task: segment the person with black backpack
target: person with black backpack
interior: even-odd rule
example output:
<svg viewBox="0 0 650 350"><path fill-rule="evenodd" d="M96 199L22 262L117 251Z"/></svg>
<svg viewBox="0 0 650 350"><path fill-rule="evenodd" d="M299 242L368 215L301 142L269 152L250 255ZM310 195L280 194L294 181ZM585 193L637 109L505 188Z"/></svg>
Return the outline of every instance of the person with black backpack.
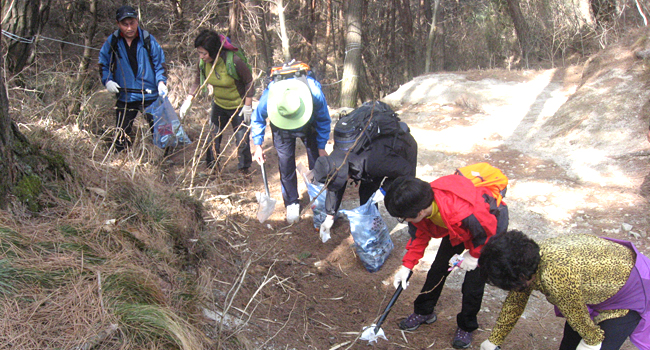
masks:
<svg viewBox="0 0 650 350"><path fill-rule="evenodd" d="M121 151L131 145L133 136L132 131L133 122L139 110L144 115L153 130L153 116L144 112L147 107L157 100L159 96L164 97L168 94L165 58L162 48L153 36L139 26L137 10L130 6L122 6L116 12L116 22L119 29L109 36L101 48L99 55L99 69L101 80L108 91L117 95L116 110L116 126L119 132L114 145L117 152Z"/></svg>
<svg viewBox="0 0 650 350"><path fill-rule="evenodd" d="M327 101L319 83L313 76L305 63L293 61L282 66L272 70L272 80L261 96L258 104L251 118L251 132L254 146L253 158L262 166L266 158L262 147L267 121L269 119L273 137L273 143L278 155L279 168L283 199L286 210L286 219L289 224L293 224L299 220L300 212L296 170L296 139L300 139L305 146L310 170L318 157L327 155L325 148L330 135L331 121Z"/></svg>
<svg viewBox="0 0 650 350"><path fill-rule="evenodd" d="M214 31L206 29L200 32L195 40L194 45L200 59L196 71L194 84L180 109L180 118L183 119L191 106L193 98L198 92L199 87L206 81L213 87L211 116L212 132L212 142L207 142L210 146L207 151L206 158L206 166L211 169L218 165L222 135L225 128L230 123L234 132L238 150L238 169L241 174L248 174L252 162L249 139L248 126L252 112L252 99L254 95L254 82L251 70L242 51L231 43L229 38Z"/></svg>
<svg viewBox="0 0 650 350"><path fill-rule="evenodd" d="M417 164L417 143L408 130L407 126L397 118L393 111L387 114L389 107L377 101L377 108L373 108L371 104L366 104L350 114L353 118L341 118L337 124L348 122L348 126L352 126L355 113L368 114L358 116L358 129L366 128L361 132L350 132L357 135L339 139L339 127L335 127L334 134L334 149L329 156L318 158L312 172L314 181L327 184L325 207L327 216L320 228L321 235L329 235L336 213L339 209L349 178L359 184L359 197L360 205L364 205L381 186L387 187L395 178L408 175L415 176ZM369 134L373 126L383 118L396 124L396 128L390 132L375 135L363 141L364 135ZM353 142L346 146L347 138Z"/></svg>

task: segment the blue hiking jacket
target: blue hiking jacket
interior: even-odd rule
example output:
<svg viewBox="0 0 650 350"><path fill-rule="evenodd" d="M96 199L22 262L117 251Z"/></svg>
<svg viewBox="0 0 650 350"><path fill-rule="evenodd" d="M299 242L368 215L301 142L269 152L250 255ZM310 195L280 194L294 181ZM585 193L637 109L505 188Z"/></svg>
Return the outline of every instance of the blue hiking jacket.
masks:
<svg viewBox="0 0 650 350"><path fill-rule="evenodd" d="M308 75L307 78L308 85L312 95L313 107L312 115L308 124L313 125L317 133L317 145L319 149L324 149L329 138L331 126L331 120L326 99L322 91L321 85L318 81ZM271 82L265 90L260 98L259 102L251 117L251 133L254 145L262 145L264 140L264 136L266 125L266 119L268 118L267 109L268 95L270 87L276 82Z"/></svg>
<svg viewBox="0 0 650 350"><path fill-rule="evenodd" d="M165 70L163 66L165 62L165 57L162 49L153 36L149 35L151 42L151 53L145 48L143 40L144 37L142 28L138 28L139 39L137 45L138 73L134 74L129 62L125 40L119 35L117 45L118 54L111 56L111 42L113 34L110 35L100 50L99 61L101 72L101 82L105 85L107 81L112 80L118 84L121 88L129 89L129 92L121 91L118 95L118 100L125 102L146 101L158 99L158 82L162 81L166 83L167 79L164 74ZM115 72L110 72L111 60L113 56L117 59ZM143 92L130 92L135 90Z"/></svg>

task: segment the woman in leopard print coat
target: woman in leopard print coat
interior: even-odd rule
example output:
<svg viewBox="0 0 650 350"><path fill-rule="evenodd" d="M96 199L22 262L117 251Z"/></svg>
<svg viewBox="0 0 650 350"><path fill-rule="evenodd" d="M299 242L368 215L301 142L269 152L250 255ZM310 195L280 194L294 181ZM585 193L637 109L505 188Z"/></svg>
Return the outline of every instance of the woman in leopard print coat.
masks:
<svg viewBox="0 0 650 350"><path fill-rule="evenodd" d="M482 272L490 284L510 292L505 300L496 325L488 339L481 346L481 350L493 350L499 348L522 314L532 291L537 289L555 306L557 315L566 317L564 335L559 350L618 350L629 336L631 342L641 350L650 350L650 259L639 252L632 243L582 234L561 236L543 241L539 245L519 231L509 231L490 240L483 249L479 262Z"/></svg>

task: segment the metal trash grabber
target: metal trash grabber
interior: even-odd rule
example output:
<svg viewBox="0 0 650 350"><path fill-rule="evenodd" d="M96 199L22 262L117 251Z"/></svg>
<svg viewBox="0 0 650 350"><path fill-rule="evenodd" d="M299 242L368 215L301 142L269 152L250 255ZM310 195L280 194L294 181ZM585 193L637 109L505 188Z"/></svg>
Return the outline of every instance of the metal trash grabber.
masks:
<svg viewBox="0 0 650 350"><path fill-rule="evenodd" d="M268 219L272 214L274 210L277 201L271 198L269 189L265 167L265 163L261 163L261 169L262 175L265 187L265 193L256 192L256 196L259 204L257 215L258 220L262 223Z"/></svg>
<svg viewBox="0 0 650 350"><path fill-rule="evenodd" d="M388 304L379 319L376 325L374 324L365 328L360 337L361 340L366 340L370 342L376 342L378 338L383 338L387 340L386 336L381 328L381 326L385 320L391 309L400 295L403 289L401 282L397 288ZM413 271L410 271L406 281L408 281L412 275Z"/></svg>

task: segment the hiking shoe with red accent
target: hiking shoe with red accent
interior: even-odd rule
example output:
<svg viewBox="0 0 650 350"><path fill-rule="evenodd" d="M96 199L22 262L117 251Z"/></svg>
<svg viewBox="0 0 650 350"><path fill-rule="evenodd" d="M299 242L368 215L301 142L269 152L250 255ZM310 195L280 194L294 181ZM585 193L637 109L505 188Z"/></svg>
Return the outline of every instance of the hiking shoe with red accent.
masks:
<svg viewBox="0 0 650 350"><path fill-rule="evenodd" d="M472 332L467 332L461 329L462 328L457 328L452 343L453 348L458 349L464 349L468 348L471 344L472 340Z"/></svg>
<svg viewBox="0 0 650 350"><path fill-rule="evenodd" d="M435 312L428 315L422 315L414 313L410 315L405 319L399 322L399 328L403 330L413 331L417 329L420 325L424 323L429 324L433 323L437 320L437 316Z"/></svg>

